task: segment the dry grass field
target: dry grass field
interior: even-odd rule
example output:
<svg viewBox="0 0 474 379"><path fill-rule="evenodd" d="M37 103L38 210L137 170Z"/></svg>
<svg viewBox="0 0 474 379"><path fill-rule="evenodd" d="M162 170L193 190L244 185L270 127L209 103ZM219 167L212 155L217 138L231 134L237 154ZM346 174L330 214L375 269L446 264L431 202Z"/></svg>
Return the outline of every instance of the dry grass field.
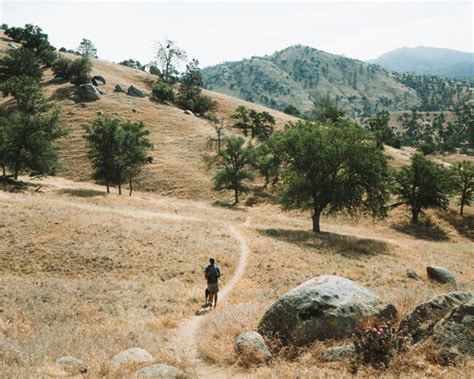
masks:
<svg viewBox="0 0 474 379"><path fill-rule="evenodd" d="M8 188L0 188L0 376L11 378L63 376L64 372L53 364L57 358L68 354L84 360L89 369L82 377L118 377L110 366L110 358L120 351L134 347L144 348L154 356L156 363L167 363L183 369L188 377L329 378L351 376L349 362L321 363L318 357L324 348L336 342L317 343L290 356L280 355L267 364L248 368L240 365L233 351L233 340L241 331L253 330L267 307L286 291L317 275L334 274L346 277L370 288L382 298L395 304L402 317L418 303L434 294L451 291L449 286L436 285L426 279L426 266L433 264L447 267L457 278L461 290L474 291L474 209L468 208L464 222L456 213L455 204L447 214L429 211L427 225L415 228L409 224L407 210L399 207L384 221L374 222L370 219L324 218L322 224L323 234L316 236L311 233L309 216L298 212L284 213L271 201L271 196L257 192L238 208L223 206L231 196L211 191L213 170L208 169L205 157L213 154L206 144L214 132L205 120L184 114L181 109L113 92L114 84L133 85L149 91L154 80L149 74L94 59L94 73L106 77L105 94L98 102L77 104L67 99L73 90L72 84L44 84L45 96L61 106L63 123L71 132L60 141L62 167L56 178L21 178L33 185L24 191L10 192ZM143 120L151 131L153 164L147 166L132 197L105 194L105 188L89 182L91 170L87 161L81 126L93 120L99 112L126 119ZM358 377L410 377L469 378L474 368L472 361L463 366L445 368L429 362L425 350L409 351L397 357L389 370L381 373L367 369L359 370ZM210 256L215 256L222 270L225 299L207 316L193 316L204 301L204 280L202 271ZM227 117L240 104L260 110L265 108L216 93L205 92L219 103L218 114ZM387 148L387 154L393 167L408 164L412 151ZM268 109L275 116L279 129L293 117ZM408 269L418 272L422 280L408 279L405 274ZM0 34L0 52L9 42ZM436 157L448 163L463 157ZM0 107L8 107L11 99L0 99Z"/></svg>

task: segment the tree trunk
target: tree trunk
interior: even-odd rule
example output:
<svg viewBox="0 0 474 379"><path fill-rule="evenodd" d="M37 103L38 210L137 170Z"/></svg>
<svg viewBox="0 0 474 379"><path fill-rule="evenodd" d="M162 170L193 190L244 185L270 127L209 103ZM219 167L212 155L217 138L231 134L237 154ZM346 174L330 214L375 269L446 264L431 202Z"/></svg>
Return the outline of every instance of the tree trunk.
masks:
<svg viewBox="0 0 474 379"><path fill-rule="evenodd" d="M19 166L16 162L15 164L14 173L14 179L17 180L18 178L19 170Z"/></svg>
<svg viewBox="0 0 474 379"><path fill-rule="evenodd" d="M414 224L418 224L419 222L419 215L420 211L417 209L412 209L412 223Z"/></svg>
<svg viewBox="0 0 474 379"><path fill-rule="evenodd" d="M132 179L130 176L129 181L129 196L133 195L132 194L133 189L132 186Z"/></svg>
<svg viewBox="0 0 474 379"><path fill-rule="evenodd" d="M266 176L265 174L265 182L263 188L267 188L268 185L270 180L268 173Z"/></svg>
<svg viewBox="0 0 474 379"><path fill-rule="evenodd" d="M321 232L320 227L320 218L321 212L318 210L314 210L312 218L313 224L313 233L319 233Z"/></svg>
<svg viewBox="0 0 474 379"><path fill-rule="evenodd" d="M234 196L235 200L234 205L238 203L239 203L238 192L238 191L236 188L234 191Z"/></svg>
<svg viewBox="0 0 474 379"><path fill-rule="evenodd" d="M119 181L118 186L119 195L123 194L122 193L121 188L121 184Z"/></svg>
<svg viewBox="0 0 474 379"><path fill-rule="evenodd" d="M109 183L107 180L106 183L107 194L110 194L110 188Z"/></svg>
<svg viewBox="0 0 474 379"><path fill-rule="evenodd" d="M6 169L5 164L2 164L2 168L3 176L6 176Z"/></svg>
<svg viewBox="0 0 474 379"><path fill-rule="evenodd" d="M465 202L464 200L464 197L461 198L460 209L460 214L463 218L464 214L463 214Z"/></svg>

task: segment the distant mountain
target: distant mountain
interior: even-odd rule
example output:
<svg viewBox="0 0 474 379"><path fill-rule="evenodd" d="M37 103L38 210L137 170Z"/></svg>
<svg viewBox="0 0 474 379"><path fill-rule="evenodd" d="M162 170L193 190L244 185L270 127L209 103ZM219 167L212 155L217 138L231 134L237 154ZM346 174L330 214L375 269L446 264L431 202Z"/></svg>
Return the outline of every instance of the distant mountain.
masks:
<svg viewBox="0 0 474 379"><path fill-rule="evenodd" d="M421 74L436 75L454 79L467 80L474 81L474 53L463 52L455 50L419 46L414 48L403 47L389 52L369 62L380 65L387 69L402 72L411 72Z"/></svg>
<svg viewBox="0 0 474 379"><path fill-rule="evenodd" d="M384 109L392 111L409 109L420 106L422 103L415 89L402 83L398 78L399 74L390 72L379 66L341 56L331 54L306 46L296 45L275 53L269 56L259 57L233 62L228 62L203 69L204 84L207 89L224 93L281 110L290 104L302 111L309 111L314 101L320 97L328 95L350 114L357 115L373 113Z"/></svg>

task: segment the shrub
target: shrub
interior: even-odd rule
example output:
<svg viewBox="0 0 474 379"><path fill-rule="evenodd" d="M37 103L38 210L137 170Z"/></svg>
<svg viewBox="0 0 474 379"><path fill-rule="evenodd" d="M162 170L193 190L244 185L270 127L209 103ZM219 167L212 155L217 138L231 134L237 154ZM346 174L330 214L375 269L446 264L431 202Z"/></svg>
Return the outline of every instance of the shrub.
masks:
<svg viewBox="0 0 474 379"><path fill-rule="evenodd" d="M355 357L351 362L353 370L356 371L359 365L365 365L369 364L377 369L383 369L387 368L393 355L394 351L400 348L402 339L396 336L393 326L389 320L387 323L380 325L375 324L363 330L357 331L354 336Z"/></svg>
<svg viewBox="0 0 474 379"><path fill-rule="evenodd" d="M174 100L174 92L172 86L167 83L163 82L156 83L152 90L152 97L158 101L163 102L168 102L166 101L173 102Z"/></svg>
<svg viewBox="0 0 474 379"><path fill-rule="evenodd" d="M74 60L70 65L70 76L71 82L78 85L83 84L90 82L91 77L92 63L90 59L85 57L78 59Z"/></svg>
<svg viewBox="0 0 474 379"><path fill-rule="evenodd" d="M67 79L70 77L70 70L72 61L69 59L61 57L58 57L52 64L52 69L55 75Z"/></svg>
<svg viewBox="0 0 474 379"><path fill-rule="evenodd" d="M51 67L53 62L58 58L58 54L53 50L51 49L47 49L49 50L45 50L39 53L39 58L42 63L47 67Z"/></svg>
<svg viewBox="0 0 474 379"><path fill-rule="evenodd" d="M61 47L59 50L61 52L65 52L63 53L67 52L67 49L65 47Z"/></svg>

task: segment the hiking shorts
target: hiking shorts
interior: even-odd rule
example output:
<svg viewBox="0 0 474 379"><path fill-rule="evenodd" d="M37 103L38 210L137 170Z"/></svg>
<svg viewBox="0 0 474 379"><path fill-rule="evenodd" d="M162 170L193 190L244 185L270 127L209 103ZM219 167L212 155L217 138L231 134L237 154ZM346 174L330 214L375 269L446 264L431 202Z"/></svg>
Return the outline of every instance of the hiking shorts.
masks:
<svg viewBox="0 0 474 379"><path fill-rule="evenodd" d="M214 294L218 292L219 288L218 290L218 283L208 283L208 290L210 294Z"/></svg>

